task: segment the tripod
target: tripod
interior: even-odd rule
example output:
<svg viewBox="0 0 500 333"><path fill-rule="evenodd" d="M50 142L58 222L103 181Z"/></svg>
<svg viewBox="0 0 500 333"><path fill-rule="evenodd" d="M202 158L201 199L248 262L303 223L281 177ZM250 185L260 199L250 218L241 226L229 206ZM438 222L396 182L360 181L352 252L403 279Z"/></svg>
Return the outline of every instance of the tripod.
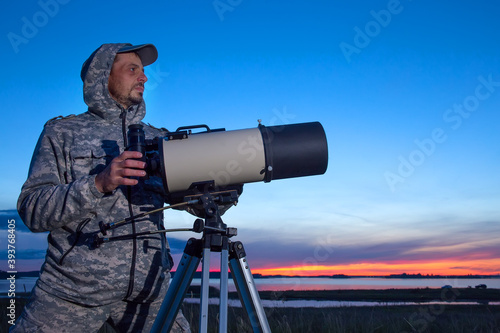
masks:
<svg viewBox="0 0 500 333"><path fill-rule="evenodd" d="M237 234L236 228L228 228L221 219L218 207L214 200L212 194L206 192L198 198L205 217L205 224L202 239L192 238L188 240L182 257L154 323L151 332L168 332L172 326L197 268L202 259L202 271L200 305L199 332L207 332L208 325L209 271L211 252L221 252L220 273L219 333L227 332L228 282L228 265L230 270L241 302L249 318L254 332L270 332L269 325L247 261L242 242L232 242L228 239ZM220 202L234 202L238 199L235 191L229 191L229 197L219 198Z"/></svg>

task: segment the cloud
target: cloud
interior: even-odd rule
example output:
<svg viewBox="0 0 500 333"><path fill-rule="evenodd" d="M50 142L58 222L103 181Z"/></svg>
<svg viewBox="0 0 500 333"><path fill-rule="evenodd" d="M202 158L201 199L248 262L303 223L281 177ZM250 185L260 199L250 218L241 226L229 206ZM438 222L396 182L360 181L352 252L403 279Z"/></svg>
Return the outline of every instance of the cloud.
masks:
<svg viewBox="0 0 500 333"><path fill-rule="evenodd" d="M14 216L19 216L16 209L8 209L4 210L0 210L0 216L8 216L12 215L12 216L16 215Z"/></svg>
<svg viewBox="0 0 500 333"><path fill-rule="evenodd" d="M43 259L45 258L46 250L41 250L32 249L28 250L25 250L16 252L16 261L21 260L39 259ZM7 251L0 251L0 256L3 258L7 258Z"/></svg>
<svg viewBox="0 0 500 333"><path fill-rule="evenodd" d="M13 220L15 221L15 231L21 231L30 232L30 231L25 225L21 219L16 209L8 209L6 210L0 210L0 218L2 219L2 223L0 223L0 230L6 230L9 228L9 224L5 222Z"/></svg>
<svg viewBox="0 0 500 333"><path fill-rule="evenodd" d="M500 232L500 223L493 220L486 220L456 223L452 216L432 219L419 223L405 223L402 230L397 221L387 222L383 226L356 216L346 216L341 227L337 223L332 223L327 227L313 219L306 226L277 218L274 223L263 228L248 224L238 229L238 236L233 237L231 241L243 241L251 268L298 267L307 267L312 265L335 266L363 264L380 264L395 265L411 263L415 265L433 262L468 262L464 265L451 265L449 269L458 270L464 268L489 270L492 274L499 271L494 267L481 267L483 261L493 258L500 258L500 248L497 244L497 236ZM0 210L0 216L16 220L16 259L23 260L35 259L40 260L44 259L47 246L46 234L32 233L24 226L16 210ZM167 236L172 253L177 263L184 249L188 238L202 236L187 233L177 237ZM3 223L0 228L0 244L6 244L8 231L7 224ZM7 257L6 246L2 246L1 256ZM338 219L344 214L333 213ZM358 230L358 225L362 225L363 233Z"/></svg>
<svg viewBox="0 0 500 333"><path fill-rule="evenodd" d="M335 234L325 235L314 239L308 238L306 234L301 234L302 241L298 241L299 237L294 239L276 236L268 236L266 240L259 234L253 242L252 235L257 231L250 231L245 235L247 239L244 243L248 258L252 266L261 268L282 267L307 266L312 264L330 266L369 263L381 263L392 264L413 263L417 265L421 263L470 260L483 260L500 257L500 249L495 238L498 233L498 223L484 222L477 222L445 229L441 234L438 228L434 228L434 234L411 236L411 233L400 237L398 235L381 233L369 239L358 240L354 238L349 239L350 243L344 239L339 239Z"/></svg>

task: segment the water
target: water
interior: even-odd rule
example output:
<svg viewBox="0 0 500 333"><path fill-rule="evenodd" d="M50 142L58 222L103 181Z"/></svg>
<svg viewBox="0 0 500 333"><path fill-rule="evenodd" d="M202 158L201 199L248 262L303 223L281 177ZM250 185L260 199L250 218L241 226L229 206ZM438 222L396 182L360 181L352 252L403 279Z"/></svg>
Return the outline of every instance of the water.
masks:
<svg viewBox="0 0 500 333"><path fill-rule="evenodd" d="M435 279L413 279L359 278L261 278L253 280L258 291L314 290L342 290L355 289L359 290L386 289L440 288L446 285L449 285L455 288L461 288L474 287L480 284L485 284L489 288L500 289L500 278L470 279L445 278ZM261 300L262 306L271 308L282 307L292 307L296 308L309 307L339 307L362 306L386 306L395 305L399 306L418 305L434 306L457 305L477 305L477 302L446 302L442 301L424 302L389 302L345 301L305 300L281 300ZM229 306L240 307L241 305L240 300L230 300L228 302ZM210 279L210 285L219 289L219 279ZM235 291L236 289L232 280L228 279L228 291ZM196 298L185 298L185 302L198 304L200 300ZM219 298L210 298L208 304L219 304ZM194 279L192 285L201 285L201 279ZM500 305L500 302L490 302L489 305Z"/></svg>
<svg viewBox="0 0 500 333"><path fill-rule="evenodd" d="M484 284L489 288L500 289L500 278L464 279L452 278L426 279L428 278L416 279L356 278L256 278L254 280L256 287L259 291L316 290L363 289L394 289L431 288L440 288L445 285L449 285L455 288L461 288L474 287L480 284ZM16 293L27 292L31 291L36 281L36 278L18 278L16 281ZM0 280L0 294L6 294L9 289L9 281L5 280ZM229 291L236 291L233 280L229 278L228 283ZM210 279L210 285L219 288L219 279ZM193 285L201 285L201 279L193 279Z"/></svg>
<svg viewBox="0 0 500 333"><path fill-rule="evenodd" d="M15 281L15 288L14 292L17 294L19 293L30 292L34 286L36 282L37 278L32 277L28 277L24 278L17 278ZM1 280L0 281L0 296L3 296L8 295L6 294L10 292L10 281L5 279Z"/></svg>
<svg viewBox="0 0 500 333"><path fill-rule="evenodd" d="M378 302L356 301L335 301L313 300L261 300L262 307L277 308L302 308L307 307L322 308L341 307L364 306L408 306L412 305L414 306L427 305L425 306L436 305L442 306L449 305L478 305L478 302L441 302L437 301L427 302ZM239 299L228 299L228 306L235 307L241 307L242 305ZM194 304L200 304L200 298L185 298L183 302ZM212 305L219 305L219 298L210 298L208 303ZM500 302L490 302L489 305L500 305Z"/></svg>
<svg viewBox="0 0 500 333"><path fill-rule="evenodd" d="M372 278L259 278L254 280L256 287L259 291L316 290L343 290L354 289L358 290L369 289L402 289L425 288L440 288L446 285L449 285L455 288L461 288L474 287L480 284L484 284L489 288L500 289L500 278L468 279L448 278L430 279L424 278L420 279ZM210 279L210 285L218 288L219 284L219 279ZM233 282L230 278L228 285L230 291L236 291ZM193 279L193 285L201 285L200 279Z"/></svg>

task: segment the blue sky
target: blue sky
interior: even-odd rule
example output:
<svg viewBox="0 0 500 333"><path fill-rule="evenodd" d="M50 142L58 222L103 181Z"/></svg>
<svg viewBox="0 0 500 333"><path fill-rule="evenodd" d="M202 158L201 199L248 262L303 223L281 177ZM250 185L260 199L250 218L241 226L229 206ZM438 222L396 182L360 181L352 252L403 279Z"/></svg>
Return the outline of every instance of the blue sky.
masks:
<svg viewBox="0 0 500 333"><path fill-rule="evenodd" d="M256 127L258 118L266 125L321 121L328 137L329 165L325 175L246 185L239 204L223 217L228 225L236 227L256 268L279 267L306 274L315 264L333 272L337 266L347 273L358 267L391 271L414 268L430 273L437 266L452 272L500 273L500 246L495 238L500 230L500 145L500 60L498 2L482 0L469 2L415 0L387 1L250 1L246 0L113 2L44 0L7 3L1 23L3 76L0 92L4 119L1 133L2 147L0 210L14 209L38 137L45 122L52 117L85 112L79 75L81 64L95 48L106 42L154 43L159 50L159 61L145 69L150 81L146 85L147 122L171 129L196 123L231 130ZM168 227L189 226L193 219L189 214L166 211ZM34 237L27 247L34 251L44 247L43 237L22 233L22 237ZM178 234L172 243L180 252L184 241L192 234Z"/></svg>

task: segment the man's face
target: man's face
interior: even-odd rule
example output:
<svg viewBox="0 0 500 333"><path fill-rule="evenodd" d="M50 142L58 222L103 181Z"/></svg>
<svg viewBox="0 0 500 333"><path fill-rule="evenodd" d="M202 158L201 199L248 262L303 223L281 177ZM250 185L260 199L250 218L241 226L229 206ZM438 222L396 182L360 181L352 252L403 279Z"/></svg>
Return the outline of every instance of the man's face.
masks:
<svg viewBox="0 0 500 333"><path fill-rule="evenodd" d="M139 104L143 101L144 84L147 80L142 63L139 57L136 53L129 53L117 54L114 61L108 81L108 89L112 98L120 104L126 109L133 105Z"/></svg>

